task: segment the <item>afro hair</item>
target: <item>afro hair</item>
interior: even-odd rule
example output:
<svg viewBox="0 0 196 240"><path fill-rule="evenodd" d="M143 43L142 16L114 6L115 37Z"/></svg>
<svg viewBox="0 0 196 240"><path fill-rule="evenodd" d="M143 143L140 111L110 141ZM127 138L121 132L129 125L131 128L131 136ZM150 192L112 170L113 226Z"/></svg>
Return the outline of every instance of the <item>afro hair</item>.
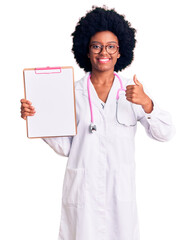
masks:
<svg viewBox="0 0 196 240"><path fill-rule="evenodd" d="M132 28L130 22L126 21L124 15L121 15L116 12L115 9L108 10L106 6L101 7L103 8L93 6L91 11L87 12L86 16L82 17L77 24L75 30L71 35L73 36L73 42L72 51L77 62L82 69L87 72L92 70L90 59L88 58L89 46L90 38L98 32L105 31L110 31L116 35L118 39L119 43L119 47L120 57L117 62L114 69L117 72L122 70L132 63L134 55L134 50L136 42L135 36L136 30Z"/></svg>

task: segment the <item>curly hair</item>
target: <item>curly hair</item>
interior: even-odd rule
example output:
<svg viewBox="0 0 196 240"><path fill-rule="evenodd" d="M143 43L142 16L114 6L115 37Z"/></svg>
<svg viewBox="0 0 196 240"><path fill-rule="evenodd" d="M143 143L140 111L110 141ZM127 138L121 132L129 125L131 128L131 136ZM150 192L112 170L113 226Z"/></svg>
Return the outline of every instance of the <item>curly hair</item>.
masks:
<svg viewBox="0 0 196 240"><path fill-rule="evenodd" d="M131 27L131 23L125 20L125 16L117 13L114 9L108 10L106 6L101 7L97 7L93 6L91 11L87 12L86 16L82 17L77 24L75 30L71 35L73 38L73 42L72 51L77 62L82 69L87 72L92 70L90 59L88 58L89 46L90 38L98 32L105 31L110 31L116 35L118 39L119 43L119 47L120 57L117 62L114 69L117 72L122 70L132 63L134 56L134 50L136 42L135 36L136 30Z"/></svg>

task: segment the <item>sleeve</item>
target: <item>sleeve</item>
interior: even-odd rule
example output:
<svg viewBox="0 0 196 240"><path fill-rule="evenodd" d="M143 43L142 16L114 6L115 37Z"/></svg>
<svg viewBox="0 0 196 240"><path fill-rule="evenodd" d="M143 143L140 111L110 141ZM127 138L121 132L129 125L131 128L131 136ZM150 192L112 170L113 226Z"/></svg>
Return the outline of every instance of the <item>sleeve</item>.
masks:
<svg viewBox="0 0 196 240"><path fill-rule="evenodd" d="M57 137L53 138L42 138L56 153L62 156L68 157L70 152L72 141L73 137Z"/></svg>
<svg viewBox="0 0 196 240"><path fill-rule="evenodd" d="M153 102L153 110L151 113L147 113L146 114L141 105L136 105L136 111L137 119L144 127L149 137L162 142L168 141L173 137L175 133L175 129L172 122L171 115L167 112L160 109L154 101Z"/></svg>

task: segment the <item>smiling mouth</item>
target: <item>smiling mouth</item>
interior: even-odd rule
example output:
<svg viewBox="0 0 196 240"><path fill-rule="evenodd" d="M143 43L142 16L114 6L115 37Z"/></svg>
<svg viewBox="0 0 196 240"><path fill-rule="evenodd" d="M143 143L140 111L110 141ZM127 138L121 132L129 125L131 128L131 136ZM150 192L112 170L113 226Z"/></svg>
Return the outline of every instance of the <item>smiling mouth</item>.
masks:
<svg viewBox="0 0 196 240"><path fill-rule="evenodd" d="M101 63L106 63L110 61L110 59L108 58L98 58L98 61Z"/></svg>

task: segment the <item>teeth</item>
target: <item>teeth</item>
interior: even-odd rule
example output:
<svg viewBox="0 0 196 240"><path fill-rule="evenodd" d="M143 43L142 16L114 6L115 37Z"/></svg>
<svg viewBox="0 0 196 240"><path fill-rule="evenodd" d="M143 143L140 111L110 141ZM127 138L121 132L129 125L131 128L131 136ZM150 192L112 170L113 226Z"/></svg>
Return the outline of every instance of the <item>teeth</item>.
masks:
<svg viewBox="0 0 196 240"><path fill-rule="evenodd" d="M106 62L110 60L107 58L103 58L105 59L99 59L99 61L104 62Z"/></svg>

